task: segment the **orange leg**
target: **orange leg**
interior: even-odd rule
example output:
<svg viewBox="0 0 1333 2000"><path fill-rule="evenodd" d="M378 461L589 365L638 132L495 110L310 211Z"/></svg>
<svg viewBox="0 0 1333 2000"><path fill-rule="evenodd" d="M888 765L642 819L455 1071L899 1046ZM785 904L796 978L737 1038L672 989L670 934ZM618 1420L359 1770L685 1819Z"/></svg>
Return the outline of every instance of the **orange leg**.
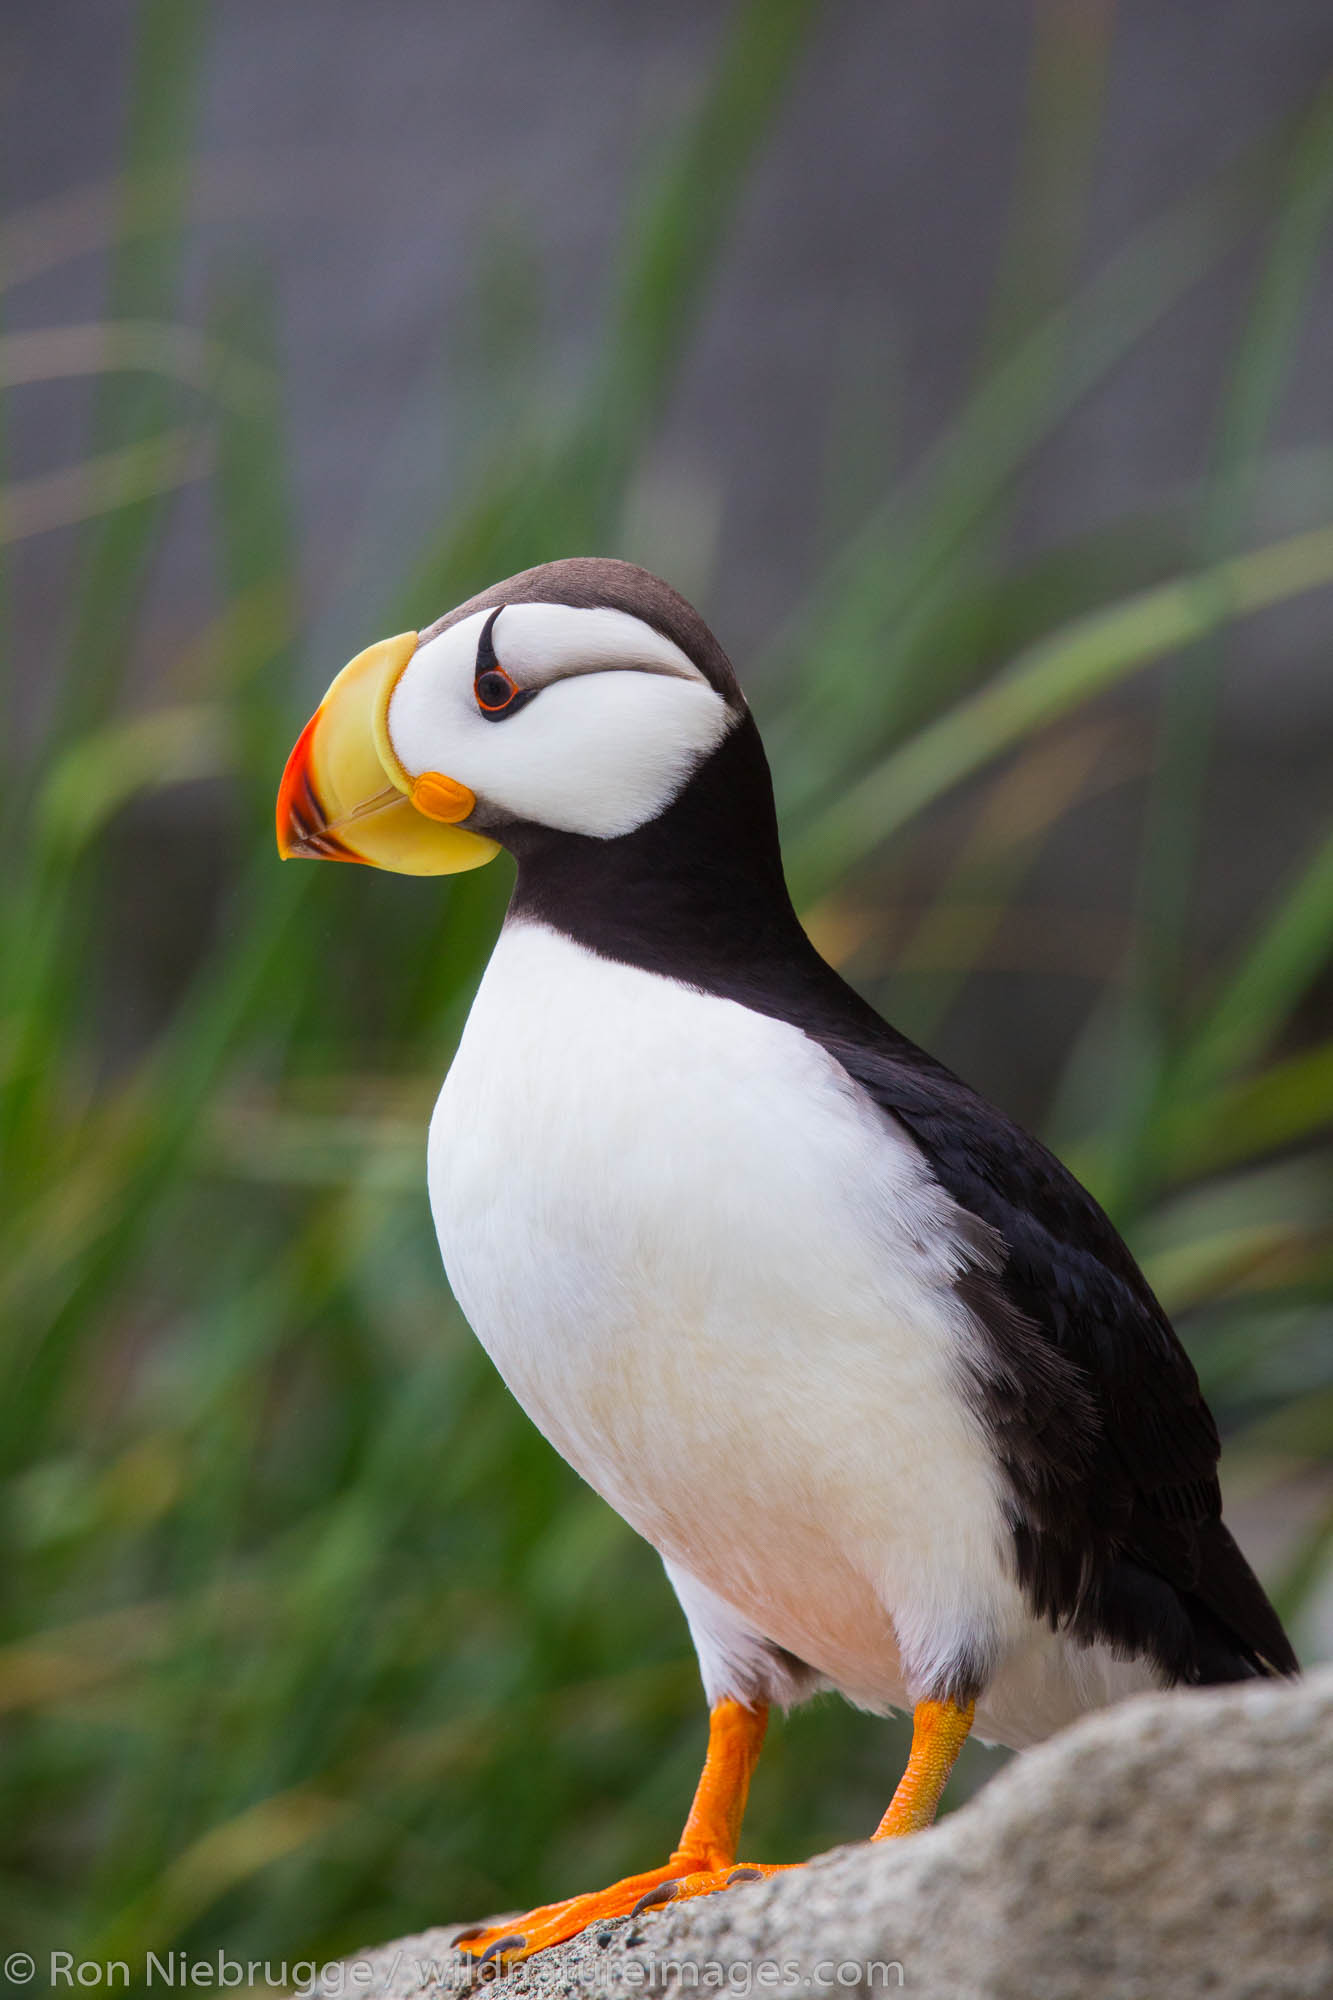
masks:
<svg viewBox="0 0 1333 2000"><path fill-rule="evenodd" d="M970 1730L975 1712L975 1702L962 1708L951 1702L923 1701L914 1708L913 1737L908 1764L886 1813L872 1838L878 1840L922 1830L933 1822L944 1787Z"/></svg>
<svg viewBox="0 0 1333 2000"><path fill-rule="evenodd" d="M665 1867L626 1878L607 1889L541 1907L500 1926L479 1926L456 1935L455 1946L481 1964L511 1963L572 1937L592 1925L719 1890L739 1881L768 1877L780 1870L773 1864L736 1864L735 1857L750 1782L765 1734L768 1708L748 1709L728 1698L711 1710L707 1758L680 1841ZM916 1831L931 1824L946 1782L973 1722L974 1705L926 1701L915 1708L912 1749L906 1769L874 1838L878 1840Z"/></svg>
<svg viewBox="0 0 1333 2000"><path fill-rule="evenodd" d="M768 1707L750 1709L726 1698L711 1711L708 1749L702 1774L679 1844L664 1867L624 1879L609 1888L538 1908L502 1926L483 1926L458 1934L453 1943L481 1963L510 1963L574 1936L591 1925L729 1886L732 1881L754 1879L777 1872L774 1867L756 1864L736 1866L735 1855L750 1782L766 1730Z"/></svg>

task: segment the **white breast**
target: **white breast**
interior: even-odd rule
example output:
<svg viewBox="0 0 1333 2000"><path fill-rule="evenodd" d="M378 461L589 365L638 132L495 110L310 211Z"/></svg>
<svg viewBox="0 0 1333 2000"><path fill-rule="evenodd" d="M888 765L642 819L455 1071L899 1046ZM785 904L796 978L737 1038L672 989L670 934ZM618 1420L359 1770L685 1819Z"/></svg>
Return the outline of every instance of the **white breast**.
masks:
<svg viewBox="0 0 1333 2000"><path fill-rule="evenodd" d="M868 1706L896 1703L967 1642L1006 1650L1031 1629L1007 1567L997 1468L966 1397L960 1354L975 1334L954 1294L958 1214L910 1142L801 1031L657 976L604 961L538 924L510 923L497 946L431 1124L429 1159L431 1201L448 1274L462 1308L520 1403L565 1457L650 1541L771 1637Z"/></svg>

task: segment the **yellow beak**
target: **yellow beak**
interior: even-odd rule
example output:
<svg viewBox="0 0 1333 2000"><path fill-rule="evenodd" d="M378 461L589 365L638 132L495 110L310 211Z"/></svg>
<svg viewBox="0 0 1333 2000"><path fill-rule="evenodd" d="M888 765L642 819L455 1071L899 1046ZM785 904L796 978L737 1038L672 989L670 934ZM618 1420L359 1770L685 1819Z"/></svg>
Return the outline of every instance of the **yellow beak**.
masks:
<svg viewBox="0 0 1333 2000"><path fill-rule="evenodd" d="M393 689L416 649L418 634L408 633L380 642L358 655L339 674L293 748L282 777L277 800L277 843L282 858L306 857L359 862L406 874L441 875L478 867L498 853L498 843L457 824L473 812L477 800L468 788L440 773L428 772L413 780L398 762L388 735L387 710Z"/></svg>

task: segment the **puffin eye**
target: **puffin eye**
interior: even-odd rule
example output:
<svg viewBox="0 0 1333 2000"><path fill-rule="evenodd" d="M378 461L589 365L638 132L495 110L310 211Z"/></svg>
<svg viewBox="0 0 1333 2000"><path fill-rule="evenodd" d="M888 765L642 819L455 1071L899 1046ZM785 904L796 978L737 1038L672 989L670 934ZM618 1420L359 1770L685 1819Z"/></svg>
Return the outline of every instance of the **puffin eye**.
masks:
<svg viewBox="0 0 1333 2000"><path fill-rule="evenodd" d="M474 692L478 705L484 714L497 716L511 707L519 694L519 690L511 678L501 667L495 666L482 671L475 677Z"/></svg>
<svg viewBox="0 0 1333 2000"><path fill-rule="evenodd" d="M497 607L488 618L480 636L474 671L474 696L481 712L487 719L498 720L525 705L535 693L535 689L521 690L501 665L496 655L493 640L493 631L502 607Z"/></svg>

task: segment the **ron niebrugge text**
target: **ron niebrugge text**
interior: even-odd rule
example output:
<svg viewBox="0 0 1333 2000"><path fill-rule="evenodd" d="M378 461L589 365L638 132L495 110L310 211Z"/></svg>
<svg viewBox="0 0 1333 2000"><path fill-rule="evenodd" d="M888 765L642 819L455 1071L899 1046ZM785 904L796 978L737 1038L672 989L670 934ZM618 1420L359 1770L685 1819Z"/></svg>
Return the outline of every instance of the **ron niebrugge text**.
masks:
<svg viewBox="0 0 1333 2000"><path fill-rule="evenodd" d="M273 1989L298 1995L311 1992L318 1986L327 1991L357 1993L370 1997L386 1983L386 1967L366 1960L325 1963L276 1959L237 1960L220 1949L215 1956L193 1956L180 1951L148 1952L132 1981L136 1985L173 1989ZM49 1956L48 1979L52 1989L130 1988L132 1968L127 1960L82 1960L65 1951L52 1951ZM6 1971L16 1983L27 1983L38 1970L30 1955L18 1954L25 1962L21 1967L7 1961Z"/></svg>

